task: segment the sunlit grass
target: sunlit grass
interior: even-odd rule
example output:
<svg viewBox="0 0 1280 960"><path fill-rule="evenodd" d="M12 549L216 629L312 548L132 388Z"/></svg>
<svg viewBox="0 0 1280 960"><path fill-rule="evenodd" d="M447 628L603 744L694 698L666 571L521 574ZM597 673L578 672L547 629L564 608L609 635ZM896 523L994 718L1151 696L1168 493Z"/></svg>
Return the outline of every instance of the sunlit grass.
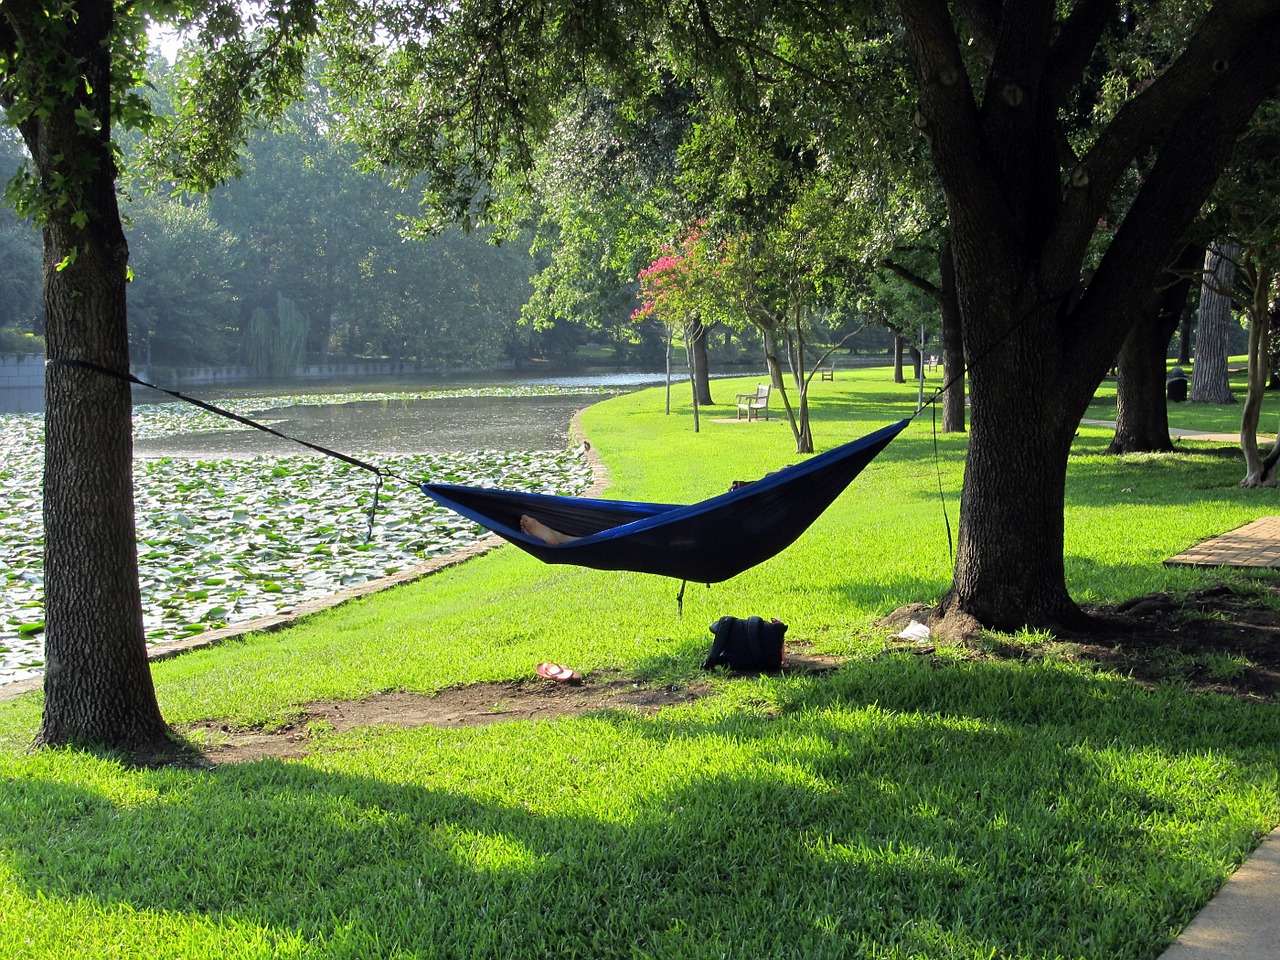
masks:
<svg viewBox="0 0 1280 960"><path fill-rule="evenodd" d="M257 762L205 771L142 771L78 752L25 752L38 719L38 696L0 705L0 955L8 957L609 957L1154 958L1280 816L1280 716L1273 706L1187 693L1178 683L1151 689L1055 656L983 662L944 648L930 658L890 650L876 619L902 603L936 600L950 579L944 510L954 528L966 438L933 435L928 416L913 424L797 543L769 562L712 589L690 583L680 619L672 581L543 565L508 547L426 580L308 618L294 627L153 665L166 718L271 725L315 700L529 677L538 659L563 661L589 673L612 668L654 685L701 680L710 622L722 614L778 616L791 625L787 639L850 658L838 672L813 676L712 679L712 696L647 717L611 710L548 722L511 722L467 729L315 728L306 760ZM1074 595L1109 602L1152 590L1202 587L1216 574L1162 567L1162 559L1191 542L1271 511L1266 494L1236 489L1233 461L1197 453L1134 461L1103 456L1106 431L1083 429L1071 462L1067 502L1067 571ZM684 397L666 418L658 390L592 407L583 425L612 475L611 497L693 502L797 459L784 423L735 424L731 400L744 381L716 383L697 435ZM815 440L823 450L913 413L915 387L893 385L882 367L814 384ZM1048 638L1031 632L999 640L1039 648ZM1208 667L1228 673L1239 665L1227 656Z"/></svg>

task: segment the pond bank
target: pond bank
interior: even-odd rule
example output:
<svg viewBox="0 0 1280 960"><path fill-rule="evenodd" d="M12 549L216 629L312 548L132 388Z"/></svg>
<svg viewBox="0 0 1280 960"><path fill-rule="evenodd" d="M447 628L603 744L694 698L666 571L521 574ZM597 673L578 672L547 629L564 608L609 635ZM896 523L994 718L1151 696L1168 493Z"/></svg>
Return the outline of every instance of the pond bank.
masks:
<svg viewBox="0 0 1280 960"><path fill-rule="evenodd" d="M372 490L367 475L330 459L313 456L221 456L222 446L249 432L222 431L213 456L156 454L135 461L139 567L149 648L175 649L172 644L212 636L220 638L273 624L282 612L317 609L311 602L359 595L432 572L438 562L468 550L488 533L422 496L413 484L428 479L577 495L597 483L587 458L568 447L572 416L592 398L551 396L560 406L548 407L544 396L526 397L543 449L506 452L498 450L372 457L391 477L416 479L384 488L376 517L369 518ZM0 686L38 675L43 668L43 537L40 522L40 417L4 418L0 446L7 452L0 476L11 494L3 518L7 529L0 569ZM140 448L154 435L180 444L189 431L208 427L186 422L185 408L152 408L136 422ZM548 419L549 408L560 412L555 424Z"/></svg>

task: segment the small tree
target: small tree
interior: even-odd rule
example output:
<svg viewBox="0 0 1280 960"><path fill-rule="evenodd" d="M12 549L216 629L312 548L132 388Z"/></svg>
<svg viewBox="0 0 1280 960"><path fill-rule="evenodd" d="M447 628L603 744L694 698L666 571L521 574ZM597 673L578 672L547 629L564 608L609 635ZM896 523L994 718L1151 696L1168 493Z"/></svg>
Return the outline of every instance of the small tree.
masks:
<svg viewBox="0 0 1280 960"><path fill-rule="evenodd" d="M693 395L695 433L699 428L699 405L713 403L710 395L704 320L717 313L713 264L702 224L698 224L688 230L673 244L663 246L660 256L638 273L642 305L631 314L634 321L656 318L681 333L687 349Z"/></svg>
<svg viewBox="0 0 1280 960"><path fill-rule="evenodd" d="M833 185L814 178L774 225L750 235L740 234L725 241L720 251L719 281L727 297L737 304L743 317L756 326L763 335L771 373L780 369L776 346L785 346L787 362L797 391L797 402L794 409L779 376L775 377L796 442L796 453L811 453L814 449L808 409L808 387L818 368L854 334L848 333L835 342L823 342L813 363L807 357L817 339L813 318L823 307L844 298L853 266L850 254L850 238L858 236L853 221L859 208L833 200Z"/></svg>
<svg viewBox="0 0 1280 960"><path fill-rule="evenodd" d="M1264 392L1268 382L1273 319L1280 301L1277 278L1280 273L1280 164L1280 106L1273 101L1259 111L1246 134L1238 141L1232 160L1214 192L1210 220L1214 228L1230 239L1230 249L1238 251L1231 283L1216 279L1211 292L1216 299L1228 301L1243 313L1249 324L1247 395L1242 410L1240 440L1247 464L1241 487L1274 486L1280 454L1280 441L1264 456L1258 447L1257 434Z"/></svg>

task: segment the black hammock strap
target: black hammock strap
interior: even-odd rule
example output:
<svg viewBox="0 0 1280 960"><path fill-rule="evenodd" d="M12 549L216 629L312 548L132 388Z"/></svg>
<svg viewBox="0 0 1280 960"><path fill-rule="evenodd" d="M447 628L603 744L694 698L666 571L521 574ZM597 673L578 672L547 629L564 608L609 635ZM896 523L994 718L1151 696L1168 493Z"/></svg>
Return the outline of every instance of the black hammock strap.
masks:
<svg viewBox="0 0 1280 960"><path fill-rule="evenodd" d="M64 358L51 358L46 361L46 366L67 366L88 370L157 391L210 412L282 439L290 441L372 473L376 477L372 506L369 512L367 538L371 538L374 523L379 506L381 489L386 475L392 475L382 468L350 455L283 433L263 424L203 400L145 381L131 373L118 371L90 361Z"/></svg>

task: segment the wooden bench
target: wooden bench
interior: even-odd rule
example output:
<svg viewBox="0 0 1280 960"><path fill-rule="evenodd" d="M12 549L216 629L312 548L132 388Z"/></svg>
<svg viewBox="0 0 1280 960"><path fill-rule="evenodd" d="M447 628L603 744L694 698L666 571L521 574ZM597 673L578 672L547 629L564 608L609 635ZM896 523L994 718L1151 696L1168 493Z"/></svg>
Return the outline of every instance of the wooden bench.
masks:
<svg viewBox="0 0 1280 960"><path fill-rule="evenodd" d="M771 386L767 384L759 384L755 393L751 394L737 394L737 419L742 419L742 414L746 412L748 421L758 420L763 411L764 419L768 420L768 405Z"/></svg>
<svg viewBox="0 0 1280 960"><path fill-rule="evenodd" d="M821 381L834 381L835 366L834 361L820 369L819 373Z"/></svg>

